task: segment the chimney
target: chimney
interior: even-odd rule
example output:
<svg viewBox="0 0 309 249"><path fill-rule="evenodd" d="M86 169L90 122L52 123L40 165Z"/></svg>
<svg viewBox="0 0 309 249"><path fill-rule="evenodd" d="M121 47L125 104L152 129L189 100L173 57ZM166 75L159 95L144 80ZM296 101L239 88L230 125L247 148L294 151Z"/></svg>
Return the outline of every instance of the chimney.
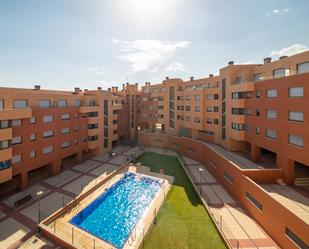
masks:
<svg viewBox="0 0 309 249"><path fill-rule="evenodd" d="M129 83L126 83L126 86L129 87Z"/></svg>
<svg viewBox="0 0 309 249"><path fill-rule="evenodd" d="M113 93L115 91L115 87L113 87L111 89Z"/></svg>
<svg viewBox="0 0 309 249"><path fill-rule="evenodd" d="M194 79L194 77L192 76L190 76L190 81L193 81Z"/></svg>
<svg viewBox="0 0 309 249"><path fill-rule="evenodd" d="M138 86L138 83L135 83L135 86Z"/></svg>
<svg viewBox="0 0 309 249"><path fill-rule="evenodd" d="M34 88L34 90L40 90L41 86L40 88L40 85L35 85Z"/></svg>
<svg viewBox="0 0 309 249"><path fill-rule="evenodd" d="M270 62L272 61L271 57L266 57L268 58L264 58L264 64L272 63Z"/></svg>
<svg viewBox="0 0 309 249"><path fill-rule="evenodd" d="M234 65L234 61L230 61L229 60L228 65Z"/></svg>
<svg viewBox="0 0 309 249"><path fill-rule="evenodd" d="M80 92L80 88L79 87L75 87L74 90L75 93L79 93Z"/></svg>
<svg viewBox="0 0 309 249"><path fill-rule="evenodd" d="M97 87L97 90L102 90L102 88L101 87Z"/></svg>
<svg viewBox="0 0 309 249"><path fill-rule="evenodd" d="M109 93L111 90L111 88L108 88Z"/></svg>
<svg viewBox="0 0 309 249"><path fill-rule="evenodd" d="M287 58L289 56L283 56L279 57L279 61L280 60Z"/></svg>
<svg viewBox="0 0 309 249"><path fill-rule="evenodd" d="M212 78L213 76L213 74L209 74L209 78Z"/></svg>
<svg viewBox="0 0 309 249"><path fill-rule="evenodd" d="M169 77L166 77L165 79L166 81L169 80Z"/></svg>
<svg viewBox="0 0 309 249"><path fill-rule="evenodd" d="M89 89L84 89L84 92L87 92L88 90Z"/></svg>
<svg viewBox="0 0 309 249"><path fill-rule="evenodd" d="M118 87L115 87L115 91L118 92Z"/></svg>
<svg viewBox="0 0 309 249"><path fill-rule="evenodd" d="M122 84L122 89L124 92L125 88L125 84Z"/></svg>

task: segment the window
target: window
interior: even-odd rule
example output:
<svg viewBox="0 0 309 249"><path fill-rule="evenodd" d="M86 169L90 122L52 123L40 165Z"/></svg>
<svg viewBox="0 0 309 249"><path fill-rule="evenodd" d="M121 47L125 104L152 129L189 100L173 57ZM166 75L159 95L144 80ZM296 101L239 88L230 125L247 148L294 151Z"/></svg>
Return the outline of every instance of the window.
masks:
<svg viewBox="0 0 309 249"><path fill-rule="evenodd" d="M256 91L256 97L257 99L260 98L260 92L258 91Z"/></svg>
<svg viewBox="0 0 309 249"><path fill-rule="evenodd" d="M212 120L215 122L213 123L217 125L218 123L219 125L219 120L217 119Z"/></svg>
<svg viewBox="0 0 309 249"><path fill-rule="evenodd" d="M243 92L233 92L232 95L232 99L244 99L245 95L245 93Z"/></svg>
<svg viewBox="0 0 309 249"><path fill-rule="evenodd" d="M277 112L274 110L267 110L266 118L267 117L268 118L272 118L273 119L277 118Z"/></svg>
<svg viewBox="0 0 309 249"><path fill-rule="evenodd" d="M30 118L30 122L31 124L35 124L36 122L36 117L34 116Z"/></svg>
<svg viewBox="0 0 309 249"><path fill-rule="evenodd" d="M289 97L303 97L304 95L304 88L302 87L292 87L294 88L289 88Z"/></svg>
<svg viewBox="0 0 309 249"><path fill-rule="evenodd" d="M294 121L303 122L304 120L304 114L303 112L289 111L289 119L290 121Z"/></svg>
<svg viewBox="0 0 309 249"><path fill-rule="evenodd" d="M200 118L195 118L195 123L200 123Z"/></svg>
<svg viewBox="0 0 309 249"><path fill-rule="evenodd" d="M2 99L0 99L0 110L3 110L4 108L4 100Z"/></svg>
<svg viewBox="0 0 309 249"><path fill-rule="evenodd" d="M303 73L309 72L309 62L307 62L303 63L297 64L297 72L298 74Z"/></svg>
<svg viewBox="0 0 309 249"><path fill-rule="evenodd" d="M207 124L212 124L212 118L207 118L206 121Z"/></svg>
<svg viewBox="0 0 309 249"><path fill-rule="evenodd" d="M231 124L232 129L240 131L243 131L244 129L244 124L232 123Z"/></svg>
<svg viewBox="0 0 309 249"><path fill-rule="evenodd" d="M5 149L9 147L9 141L7 140L3 140L5 141L0 141L0 149Z"/></svg>
<svg viewBox="0 0 309 249"><path fill-rule="evenodd" d="M229 183L233 184L233 180L234 181L232 176L231 176L225 172L224 173L224 177Z"/></svg>
<svg viewBox="0 0 309 249"><path fill-rule="evenodd" d="M14 119L16 120L12 120L12 125L13 127L17 126L21 126L22 124L22 123L21 119Z"/></svg>
<svg viewBox="0 0 309 249"><path fill-rule="evenodd" d="M57 106L63 108L61 107L66 107L67 105L67 100L58 100L57 102Z"/></svg>
<svg viewBox="0 0 309 249"><path fill-rule="evenodd" d="M252 110L248 108L245 108L244 111L245 115L252 115Z"/></svg>
<svg viewBox="0 0 309 249"><path fill-rule="evenodd" d="M27 108L28 104L27 105L27 100L14 100L13 105L13 107L14 109Z"/></svg>
<svg viewBox="0 0 309 249"><path fill-rule="evenodd" d="M7 120L1 120L0 123L0 129L4 129L9 127L9 121Z"/></svg>
<svg viewBox="0 0 309 249"><path fill-rule="evenodd" d="M195 112L200 112L200 106L195 106Z"/></svg>
<svg viewBox="0 0 309 249"><path fill-rule="evenodd" d="M274 130L270 129L266 129L266 136L270 138L275 139L277 138L277 132Z"/></svg>
<svg viewBox="0 0 309 249"><path fill-rule="evenodd" d="M214 112L219 112L219 107L218 106L214 106Z"/></svg>
<svg viewBox="0 0 309 249"><path fill-rule="evenodd" d="M80 107L81 105L81 100L74 100L74 106L76 107Z"/></svg>
<svg viewBox="0 0 309 249"><path fill-rule="evenodd" d="M262 80L262 75L260 72L259 74L255 74L254 77L254 82L258 82L258 81Z"/></svg>
<svg viewBox="0 0 309 249"><path fill-rule="evenodd" d="M19 155L14 155L12 158L12 164L15 164L21 162L22 157L20 153Z"/></svg>
<svg viewBox="0 0 309 249"><path fill-rule="evenodd" d="M53 122L53 115L45 115L47 116L43 116L43 123L48 123Z"/></svg>
<svg viewBox="0 0 309 249"><path fill-rule="evenodd" d="M32 141L36 140L36 135L37 134L33 133L31 134L30 135L30 141Z"/></svg>
<svg viewBox="0 0 309 249"><path fill-rule="evenodd" d="M66 148L70 146L70 142L69 141L65 141L67 142L63 142L61 145L61 148Z"/></svg>
<svg viewBox="0 0 309 249"><path fill-rule="evenodd" d="M12 140L12 145L19 144L23 143L22 142L22 137L20 136L16 136L18 137L13 137Z"/></svg>
<svg viewBox="0 0 309 249"><path fill-rule="evenodd" d="M74 127L74 131L77 132L78 130L78 126L76 124Z"/></svg>
<svg viewBox="0 0 309 249"><path fill-rule="evenodd" d="M287 227L285 233L289 238L289 239L293 241L297 246L298 248L303 249L307 249L309 248L307 244L304 242L296 235L290 230Z"/></svg>
<svg viewBox="0 0 309 249"><path fill-rule="evenodd" d="M61 114L61 119L64 120L69 120L70 118L70 114L66 113L67 114Z"/></svg>
<svg viewBox="0 0 309 249"><path fill-rule="evenodd" d="M52 136L54 135L54 131L52 130L48 130L50 131L44 131L43 134L43 138L53 137Z"/></svg>
<svg viewBox="0 0 309 249"><path fill-rule="evenodd" d="M62 128L61 133L62 134L69 134L70 133L70 129L68 128Z"/></svg>
<svg viewBox="0 0 309 249"><path fill-rule="evenodd" d="M277 90L275 89L271 89L267 90L267 97L269 98L273 98L277 97Z"/></svg>
<svg viewBox="0 0 309 249"><path fill-rule="evenodd" d="M206 108L206 112L212 112L212 107L211 106L207 106Z"/></svg>
<svg viewBox="0 0 309 249"><path fill-rule="evenodd" d="M185 116L185 120L186 122L190 122L191 121L191 117L189 116Z"/></svg>
<svg viewBox="0 0 309 249"><path fill-rule="evenodd" d="M213 95L211 94L207 94L206 97L207 100L212 100L213 99Z"/></svg>
<svg viewBox="0 0 309 249"><path fill-rule="evenodd" d="M200 95L195 95L195 100L200 100Z"/></svg>
<svg viewBox="0 0 309 249"><path fill-rule="evenodd" d="M295 135L289 134L288 137L289 144L295 145L300 147L304 147L304 140L302 136Z"/></svg>
<svg viewBox="0 0 309 249"><path fill-rule="evenodd" d="M53 146L52 145L50 146L44 147L43 150L43 154L47 154L53 152Z"/></svg>
<svg viewBox="0 0 309 249"><path fill-rule="evenodd" d="M190 106L186 106L185 109L186 111L190 111L191 110Z"/></svg>
<svg viewBox="0 0 309 249"><path fill-rule="evenodd" d="M76 136L74 139L74 144L78 144L78 138Z"/></svg>
<svg viewBox="0 0 309 249"><path fill-rule="evenodd" d="M215 100L219 99L219 94L214 94L214 98Z"/></svg>
<svg viewBox="0 0 309 249"><path fill-rule="evenodd" d="M256 126L256 134L260 134L260 127L258 126Z"/></svg>
<svg viewBox="0 0 309 249"><path fill-rule="evenodd" d="M256 207L261 211L263 211L263 205L258 201L250 194L246 192L245 196L247 199L248 200Z"/></svg>
<svg viewBox="0 0 309 249"><path fill-rule="evenodd" d="M232 114L237 115L244 115L244 108L232 108Z"/></svg>
<svg viewBox="0 0 309 249"><path fill-rule="evenodd" d="M289 76L290 72L290 71L289 69L279 68L281 69L277 69L273 70L273 77L276 78L282 77Z"/></svg>
<svg viewBox="0 0 309 249"><path fill-rule="evenodd" d="M31 150L30 153L30 158L32 158L36 157L36 151L35 150Z"/></svg>
<svg viewBox="0 0 309 249"><path fill-rule="evenodd" d="M39 104L40 108L49 108L50 106L50 100L40 100Z"/></svg>
<svg viewBox="0 0 309 249"><path fill-rule="evenodd" d="M260 116L260 110L258 109L256 109L256 116Z"/></svg>
<svg viewBox="0 0 309 249"><path fill-rule="evenodd" d="M77 119L78 117L78 113L74 113L74 118Z"/></svg>
<svg viewBox="0 0 309 249"><path fill-rule="evenodd" d="M186 100L190 100L191 98L191 96L187 95L186 98Z"/></svg>

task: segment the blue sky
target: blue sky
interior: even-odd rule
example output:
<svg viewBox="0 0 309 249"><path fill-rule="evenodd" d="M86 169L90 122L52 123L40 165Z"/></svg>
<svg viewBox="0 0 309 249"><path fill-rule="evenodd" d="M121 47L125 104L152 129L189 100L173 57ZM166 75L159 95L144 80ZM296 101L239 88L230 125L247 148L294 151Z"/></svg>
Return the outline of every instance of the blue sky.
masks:
<svg viewBox="0 0 309 249"><path fill-rule="evenodd" d="M63 89L72 90L75 86L91 89L101 86L105 89L110 86L125 83L127 78L133 83L138 82L142 84L147 80L157 84L166 76L188 79L191 75L197 77L203 77L211 73L217 74L219 68L225 66L230 59L238 63L260 63L263 58L271 55L275 58L281 55L289 55L306 50L309 46L308 26L309 22L309 0L235 0L231 1L215 0L49 0L29 0L25 1L11 0L0 0L0 86L17 87L33 87L36 83L47 89Z"/></svg>

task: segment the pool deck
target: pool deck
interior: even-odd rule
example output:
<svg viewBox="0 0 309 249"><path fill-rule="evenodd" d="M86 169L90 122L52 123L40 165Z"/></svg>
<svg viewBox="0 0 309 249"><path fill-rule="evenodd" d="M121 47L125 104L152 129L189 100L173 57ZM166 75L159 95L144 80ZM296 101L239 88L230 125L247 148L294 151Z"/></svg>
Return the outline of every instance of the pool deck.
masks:
<svg viewBox="0 0 309 249"><path fill-rule="evenodd" d="M94 186L95 183L105 178L121 166L117 162L123 159L132 152L138 153L139 147L119 146L115 149L116 155L111 158L108 156L94 157L70 168L65 170L58 175L42 180L36 182L23 191L11 193L10 195L0 199L0 249L27 248L35 249L42 248L50 249L61 248L60 246L44 237L36 235L37 224L40 216L41 221L69 202L88 189ZM14 208L14 202L21 197L31 193L34 198L28 203L17 209ZM38 191L44 191L43 195L39 197L35 197ZM41 208L39 213L39 204Z"/></svg>

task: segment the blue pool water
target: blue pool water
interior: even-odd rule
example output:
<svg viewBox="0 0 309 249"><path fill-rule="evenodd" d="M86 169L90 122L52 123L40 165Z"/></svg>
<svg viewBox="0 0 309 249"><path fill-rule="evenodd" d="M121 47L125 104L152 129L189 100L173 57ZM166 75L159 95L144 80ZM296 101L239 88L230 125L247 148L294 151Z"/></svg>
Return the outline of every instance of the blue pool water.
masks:
<svg viewBox="0 0 309 249"><path fill-rule="evenodd" d="M149 177L139 177L133 173L127 173L111 187L70 220L71 223L118 248L122 248L135 225L141 217L160 188L160 184L159 180Z"/></svg>

